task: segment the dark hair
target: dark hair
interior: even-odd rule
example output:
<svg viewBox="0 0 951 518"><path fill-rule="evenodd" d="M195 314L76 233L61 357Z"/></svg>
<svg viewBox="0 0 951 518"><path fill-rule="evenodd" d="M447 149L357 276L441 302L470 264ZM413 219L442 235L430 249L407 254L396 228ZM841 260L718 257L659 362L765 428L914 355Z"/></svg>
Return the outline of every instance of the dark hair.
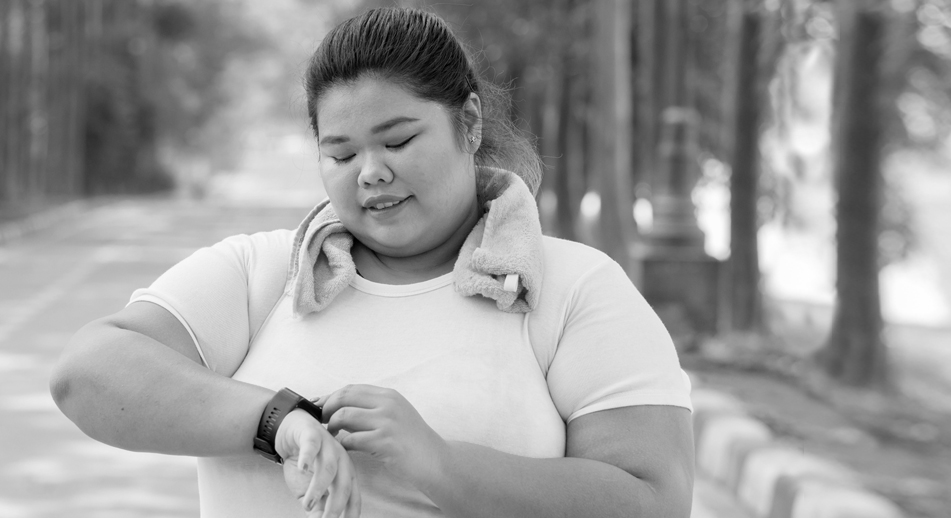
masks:
<svg viewBox="0 0 951 518"><path fill-rule="evenodd" d="M311 58L305 77L308 113L313 131L317 135L317 105L322 95L333 86L352 83L365 76L375 76L403 87L421 99L442 104L450 112L460 145L465 137L466 123L463 107L472 92L480 97L482 108L481 144L474 157L476 165L496 167L512 171L522 178L533 193L537 192L541 179L541 162L531 140L517 128L510 118L511 99L507 92L490 82L481 81L473 66L473 61L445 22L436 15L416 9L400 8L380 8L369 10L336 26L323 40Z"/></svg>

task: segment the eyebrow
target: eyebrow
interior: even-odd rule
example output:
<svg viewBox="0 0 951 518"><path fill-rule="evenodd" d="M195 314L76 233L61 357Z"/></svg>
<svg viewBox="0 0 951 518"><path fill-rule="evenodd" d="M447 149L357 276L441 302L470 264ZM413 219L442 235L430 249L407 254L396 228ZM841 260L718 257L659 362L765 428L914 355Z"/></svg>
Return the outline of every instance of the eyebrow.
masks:
<svg viewBox="0 0 951 518"><path fill-rule="evenodd" d="M371 133L376 134L384 132L400 124L410 122L415 122L420 119L404 116L400 116L381 123L371 128ZM351 139L348 137L330 135L332 136L327 136L320 140L319 144L338 144L347 142Z"/></svg>

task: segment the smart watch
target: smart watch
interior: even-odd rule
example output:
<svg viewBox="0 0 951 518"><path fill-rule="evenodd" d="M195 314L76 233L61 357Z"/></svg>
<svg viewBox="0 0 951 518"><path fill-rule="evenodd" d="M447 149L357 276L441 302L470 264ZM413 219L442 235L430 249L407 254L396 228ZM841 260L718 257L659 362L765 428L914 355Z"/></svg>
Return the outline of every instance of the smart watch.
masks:
<svg viewBox="0 0 951 518"><path fill-rule="evenodd" d="M258 426L257 434L253 442L253 448L255 452L277 464L283 464L283 460L275 448L275 439L278 428L286 416L292 411L298 408L302 409L311 415L320 423L322 412L320 407L302 396L287 388L283 388L269 401L263 413Z"/></svg>

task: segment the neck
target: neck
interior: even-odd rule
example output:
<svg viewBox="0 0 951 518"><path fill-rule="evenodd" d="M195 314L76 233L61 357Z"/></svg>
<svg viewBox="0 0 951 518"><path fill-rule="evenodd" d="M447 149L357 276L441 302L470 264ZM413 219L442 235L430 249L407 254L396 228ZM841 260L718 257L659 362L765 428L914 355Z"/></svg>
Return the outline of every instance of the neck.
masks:
<svg viewBox="0 0 951 518"><path fill-rule="evenodd" d="M460 249L482 215L479 210L474 210L457 230L445 242L430 250L413 256L392 256L379 253L369 248L357 239L353 242L352 257L361 276L374 282L397 285L418 283L438 277L453 271Z"/></svg>

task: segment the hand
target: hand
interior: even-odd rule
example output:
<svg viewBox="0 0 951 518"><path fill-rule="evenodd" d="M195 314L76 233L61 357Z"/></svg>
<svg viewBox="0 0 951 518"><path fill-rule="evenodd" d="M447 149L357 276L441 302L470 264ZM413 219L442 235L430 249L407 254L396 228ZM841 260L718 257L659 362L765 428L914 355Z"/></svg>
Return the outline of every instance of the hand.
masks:
<svg viewBox="0 0 951 518"><path fill-rule="evenodd" d="M347 450L364 452L381 461L396 476L409 480L422 490L440 479L442 469L448 455L448 445L423 419L413 406L395 390L367 385L349 385L317 401L323 408L323 417L328 425L328 432L335 435L342 430L350 433L345 436L338 436L338 440Z"/></svg>
<svg viewBox="0 0 951 518"><path fill-rule="evenodd" d="M312 416L303 410L297 409L288 414L279 426L275 438L275 448L284 460L284 475L286 484L299 500L309 516L356 518L360 516L361 496L356 478L356 471L347 452Z"/></svg>

